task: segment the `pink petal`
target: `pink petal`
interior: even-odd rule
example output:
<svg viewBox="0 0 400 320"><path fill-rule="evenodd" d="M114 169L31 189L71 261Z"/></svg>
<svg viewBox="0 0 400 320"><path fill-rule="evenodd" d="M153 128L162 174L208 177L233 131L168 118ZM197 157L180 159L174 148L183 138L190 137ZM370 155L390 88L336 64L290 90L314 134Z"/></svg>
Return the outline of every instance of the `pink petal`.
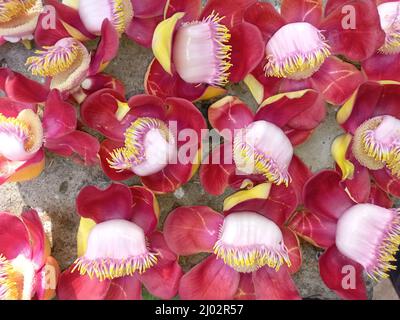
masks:
<svg viewBox="0 0 400 320"><path fill-rule="evenodd" d="M387 193L376 185L372 185L370 194L369 198L367 202L386 208L392 208L394 204L392 199L390 198L388 193Z"/></svg>
<svg viewBox="0 0 400 320"><path fill-rule="evenodd" d="M29 237L32 250L32 260L38 268L43 266L46 258L45 255L45 235L42 223L39 217L37 212L34 210L30 210L24 212L21 217L23 222L25 225L28 232Z"/></svg>
<svg viewBox="0 0 400 320"><path fill-rule="evenodd" d="M337 105L343 104L365 80L365 76L354 66L335 57L328 57L317 73L312 76L311 81L314 89L320 92L324 97L326 101L332 104Z"/></svg>
<svg viewBox="0 0 400 320"><path fill-rule="evenodd" d="M31 258L32 252L32 248L31 250L29 235L25 225L18 217L11 214L4 212L0 212L0 253L5 256L6 259L10 260L15 258L21 254L28 258Z"/></svg>
<svg viewBox="0 0 400 320"><path fill-rule="evenodd" d="M215 256L211 255L184 275L180 283L179 294L180 298L184 300L232 300L238 289L240 278L240 274L228 266L221 260L217 260Z"/></svg>
<svg viewBox="0 0 400 320"><path fill-rule="evenodd" d="M179 255L190 255L202 252L213 252L214 245L218 239L219 229L223 222L223 216L208 207L202 206L198 206L196 207L181 207L176 209L169 214L164 225L164 235L169 247L176 253Z"/></svg>
<svg viewBox="0 0 400 320"><path fill-rule="evenodd" d="M366 60L362 62L362 68L370 80L378 81L392 79L390 80L400 81L400 54L392 54L388 55L379 53L377 53Z"/></svg>
<svg viewBox="0 0 400 320"><path fill-rule="evenodd" d="M281 13L284 19L290 23L297 22L307 22L314 25L318 26L321 20L323 12L323 4L321 0L312 1L304 0L283 0L281 6Z"/></svg>
<svg viewBox="0 0 400 320"><path fill-rule="evenodd" d="M152 44L152 40L154 31L157 27L158 23L162 21L162 15L148 18L142 18L134 17L131 22L126 31L125 31L128 37L137 43L147 48L150 48Z"/></svg>
<svg viewBox="0 0 400 320"><path fill-rule="evenodd" d="M76 201L77 210L80 216L94 220L97 223L115 219L120 219L131 220L133 212L132 207L133 204L131 191L127 186L114 183L104 190L102 190L94 186L88 186L82 189L78 195Z"/></svg>
<svg viewBox="0 0 400 320"><path fill-rule="evenodd" d="M265 56L265 45L261 33L257 27L247 22L244 22L239 24L231 29L231 35L230 44L232 47L231 63L234 64L230 70L230 81L236 83L241 81L261 63Z"/></svg>
<svg viewBox="0 0 400 320"><path fill-rule="evenodd" d="M19 102L30 103L38 103L46 101L49 93L49 89L45 87L45 86L18 73L13 73L8 76L5 85L5 91L7 96L12 99Z"/></svg>
<svg viewBox="0 0 400 320"><path fill-rule="evenodd" d="M284 227L281 229L282 231L284 243L288 250L291 265L288 269L290 274L293 274L299 271L302 265L302 254L301 249L300 242L296 234L291 230L288 228Z"/></svg>
<svg viewBox="0 0 400 320"><path fill-rule="evenodd" d="M130 187L133 203L132 207L133 213L132 221L143 229L146 234L148 234L156 229L158 221L158 216L159 212L158 203L156 198L154 194L148 189L144 187L134 186Z"/></svg>
<svg viewBox="0 0 400 320"><path fill-rule="evenodd" d="M292 179L291 185L294 189L296 192L299 202L303 201L302 200L302 195L303 189L305 184L312 175L312 173L308 167L300 158L295 155L294 156L289 167L289 173Z"/></svg>
<svg viewBox="0 0 400 320"><path fill-rule="evenodd" d="M256 298L254 286L252 276L252 274L247 273L243 273L241 274L240 275L240 280L239 284L238 289L234 297L235 300L255 300Z"/></svg>
<svg viewBox="0 0 400 320"><path fill-rule="evenodd" d="M202 9L202 0L167 0L167 6L165 10L165 19L169 18L178 12L184 12L185 14L181 21L185 22L189 22L193 21L198 20Z"/></svg>
<svg viewBox="0 0 400 320"><path fill-rule="evenodd" d="M136 17L144 18L158 16L162 15L167 1L165 0L142 0L138 1L134 0L131 0L132 5L134 13Z"/></svg>
<svg viewBox="0 0 400 320"><path fill-rule="evenodd" d="M372 169L370 172L376 183L381 189L390 194L396 197L400 197L400 179L395 177L389 173L387 169L385 167L384 169L373 171Z"/></svg>
<svg viewBox="0 0 400 320"><path fill-rule="evenodd" d="M367 295L363 275L363 270L362 266L346 257L337 250L336 246L332 246L321 256L319 261L320 273L322 279L328 288L332 290L342 298L352 300L367 300ZM356 277L353 281L355 287L348 287L343 285L348 283L345 278L347 274L347 278L352 275Z"/></svg>
<svg viewBox="0 0 400 320"><path fill-rule="evenodd" d="M110 281L109 288L104 300L142 300L142 285L140 281L134 277L128 276L116 278Z"/></svg>
<svg viewBox="0 0 400 320"><path fill-rule="evenodd" d="M335 171L326 170L314 175L305 185L303 193L303 199L305 207L317 216L324 216L336 220L342 215L342 213L355 204L349 197L341 184L341 175Z"/></svg>
<svg viewBox="0 0 400 320"><path fill-rule="evenodd" d="M292 279L288 270L286 266L282 266L279 271L268 267L264 267L253 273L253 281L257 300L297 300L301 299L295 284Z"/></svg>
<svg viewBox="0 0 400 320"><path fill-rule="evenodd" d="M100 74L93 75L86 78L84 82L85 85L82 85L81 88L86 95L88 96L97 92L103 89L111 89L114 91L118 92L121 96L125 96L125 88L123 83L119 80L110 75L103 73L98 73Z"/></svg>
<svg viewBox="0 0 400 320"><path fill-rule="evenodd" d="M56 90L50 91L50 93L45 105L43 116L43 126L46 138L53 139L61 138L63 136L72 132L76 129L77 122L77 118L76 111L73 106L66 102L62 100L60 93Z"/></svg>

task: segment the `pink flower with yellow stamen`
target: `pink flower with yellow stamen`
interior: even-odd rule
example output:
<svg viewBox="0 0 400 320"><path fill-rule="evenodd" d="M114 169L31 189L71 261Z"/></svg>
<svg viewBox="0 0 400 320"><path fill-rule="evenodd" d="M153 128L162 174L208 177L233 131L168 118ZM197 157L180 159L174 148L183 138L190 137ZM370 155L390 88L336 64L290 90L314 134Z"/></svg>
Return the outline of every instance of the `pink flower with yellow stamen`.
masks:
<svg viewBox="0 0 400 320"><path fill-rule="evenodd" d="M129 187L119 184L113 184L103 191L91 185L82 189L76 200L77 210L81 220L77 238L78 244L78 258L72 266L62 273L57 290L57 294L60 299L130 300L142 298L142 283L151 294L164 299L172 299L177 293L178 287L182 272L175 255L166 244L162 233L156 230L159 216L159 209L157 199L151 191L143 187Z"/></svg>
<svg viewBox="0 0 400 320"><path fill-rule="evenodd" d="M222 194L228 186L235 187L239 186L243 187L266 181L279 185L289 185L292 180L290 171L294 169L292 165L293 153L293 146L303 143L311 134L314 129L323 121L326 112L324 103L319 94L313 90L306 90L302 91L290 92L268 98L255 113L245 104L237 98L229 96L214 103L208 110L208 118L212 126L224 139L224 143L213 150L209 157L205 159L200 171L200 177L202 185L208 193L216 195ZM298 158L294 158L294 162L298 162Z"/></svg>
<svg viewBox="0 0 400 320"><path fill-rule="evenodd" d="M134 96L126 102L125 97L116 91L108 89L103 89L89 96L81 106L81 117L85 124L107 137L101 145L100 156L103 170L112 180L117 181L125 180L135 175L139 176L144 185L155 192L162 193L172 192L190 180L196 172L200 163L202 140L201 131L206 129L206 123L200 111L189 101L178 98L167 98L165 101L155 96L143 95ZM178 137L185 135L185 129L191 136L184 139ZM191 151L186 155L187 148Z"/></svg>
<svg viewBox="0 0 400 320"><path fill-rule="evenodd" d="M347 133L337 138L332 147L332 153L343 174L343 178L352 184L352 180L357 180L356 173L361 171L367 176L371 175L375 182L385 191L400 198L400 111L400 107L398 103L400 91L400 85L396 83L385 82L367 82L360 87L338 112L337 119L339 123Z"/></svg>
<svg viewBox="0 0 400 320"><path fill-rule="evenodd" d="M302 261L300 245L298 240L294 233L285 227L285 223L294 212L298 204L296 193L293 187L284 188L265 183L248 190L239 192L225 199L223 215L205 206L192 207L181 207L176 209L169 214L164 225L164 232L167 243L173 251L182 256L187 256L200 253L210 253L210 255L184 275L180 281L179 292L180 298L186 300L201 300L260 299L264 300L285 299L301 299L291 276L300 269Z"/></svg>
<svg viewBox="0 0 400 320"><path fill-rule="evenodd" d="M256 3L245 11L244 20L258 26L263 35L265 43L265 58L259 66L244 80L259 103L267 96L281 92L305 89L313 89L321 93L326 101L335 105L340 104L350 97L354 90L365 81L365 76L353 65L338 59L335 55L343 56L349 60L362 61L372 56L384 42L384 33L380 27L378 12L375 3L371 0L328 0L324 9L322 0L282 0L280 15L270 3Z"/></svg>
<svg viewBox="0 0 400 320"><path fill-rule="evenodd" d="M99 144L95 138L86 133L76 130L77 122L77 115L73 106L63 101L59 92L55 89L49 93L45 91L40 91L42 87L38 84L16 73L10 72L6 79L6 93L18 94L11 89L15 87L13 83L15 79L19 83L26 83L31 89L37 86L39 90L30 95L31 103L18 102L8 97L0 97L0 184L8 182L18 182L32 180L41 174L45 166L45 159L44 150L48 150L60 155L75 158L87 164L92 164L97 161ZM42 106L41 95L48 98ZM35 98L40 100L34 103Z"/></svg>
<svg viewBox="0 0 400 320"><path fill-rule="evenodd" d="M252 25L243 21L242 14L247 7L256 2L255 0L235 0L229 3L216 0L209 0L202 10L200 1L169 0L167 4L163 20L157 27L154 33L152 47L155 58L149 66L145 80L145 86L146 92L163 98L170 97L180 97L193 101L201 99L209 99L226 91L222 88L230 82L240 82L249 72L253 70L262 59L263 47L261 33Z"/></svg>
<svg viewBox="0 0 400 320"><path fill-rule="evenodd" d="M43 8L42 0L5 0L0 3L0 44L2 39L3 40L15 43L22 40L32 40L34 32L37 26L38 20Z"/></svg>
<svg viewBox="0 0 400 320"><path fill-rule="evenodd" d="M349 189L347 184L341 180L340 172L332 171L324 171L315 175L306 182L303 193L303 198L305 209L294 216L289 223L289 227L306 240L317 246L327 249L325 253L319 258L320 272L321 276L326 285L344 299L368 299L363 275L363 271L372 279L377 280L388 277L390 271L396 269L395 262L395 257L400 245L400 213L398 209L391 209L393 203L384 192L370 183L368 178L359 173L359 190ZM354 277L351 286L344 286L348 273L342 271L352 268ZM354 202L357 197L361 200ZM364 193L361 199L360 192Z"/></svg>
<svg viewBox="0 0 400 320"><path fill-rule="evenodd" d="M78 102L82 102L86 96L84 91L90 89L91 83L88 89L82 85L88 77L96 77L108 64L117 54L119 43L118 35L108 20L105 20L102 26L102 37L95 52L92 56L84 45L78 40L71 37L54 39L55 43L49 46L45 46L40 50L35 51L36 55L28 58L26 64L33 75L39 75L50 79L50 89L57 89L65 95L72 94Z"/></svg>
<svg viewBox="0 0 400 320"><path fill-rule="evenodd" d="M50 254L51 249L38 214L35 210L24 211L20 217L4 212L0 213L0 300L49 300L55 297L56 286L60 271L57 261Z"/></svg>
<svg viewBox="0 0 400 320"><path fill-rule="evenodd" d="M55 10L56 14L56 28L48 30L46 27L46 16L41 16L35 35L36 42L43 46L48 46L54 44L54 38L65 38L72 37L83 42L94 38L102 34L102 25L107 19L120 38L123 33L137 43L146 47L150 47L154 31L158 23L163 20L163 15L167 0L94 0L64 1L61 3L56 0L46 0L47 4L52 6Z"/></svg>
<svg viewBox="0 0 400 320"><path fill-rule="evenodd" d="M384 44L380 47L374 55L362 62L362 68L370 80L380 81L381 80L391 80L400 81L400 21L400 1L386 0L376 0L376 3L380 19L381 27L386 35Z"/></svg>

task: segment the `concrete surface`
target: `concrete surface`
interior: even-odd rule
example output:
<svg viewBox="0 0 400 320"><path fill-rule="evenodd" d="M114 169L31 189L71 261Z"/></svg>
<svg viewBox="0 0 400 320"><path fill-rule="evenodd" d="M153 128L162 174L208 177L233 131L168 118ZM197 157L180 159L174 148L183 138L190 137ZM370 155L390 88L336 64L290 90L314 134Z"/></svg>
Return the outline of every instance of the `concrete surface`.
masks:
<svg viewBox="0 0 400 320"><path fill-rule="evenodd" d="M84 167L76 164L69 160L48 154L45 172L36 180L31 182L5 185L0 187L0 209L18 214L26 207L41 208L46 211L43 217L52 239L53 247L53 254L64 269L76 259L76 235L78 220L75 210L75 197L81 188L91 184L104 187L110 182L98 167ZM121 45L118 58L111 63L107 71L122 80L126 84L128 96L143 93L143 78L148 64L152 58L151 51L140 47L124 38ZM333 139L342 132L335 121L335 110L329 106L329 114L325 122L307 143L297 149L296 153L315 171L331 167L333 162L330 156L330 146ZM309 245L304 244L302 248L304 259L303 268L294 278L303 297L322 299L337 299L336 295L327 289L322 282L319 275L317 263L319 252ZM192 181L173 194L158 197L162 211L163 220L166 214L176 207L184 205L207 205L217 210L222 209L222 201L226 195L219 197L212 197L204 192L196 175ZM14 70L27 74L23 63L31 53L19 44L6 44L0 48L0 61ZM242 84L230 87L230 94L236 94L255 109L256 104ZM201 257L181 259L186 269L202 259ZM385 296L380 286L376 293ZM371 297L373 288L369 285Z"/></svg>

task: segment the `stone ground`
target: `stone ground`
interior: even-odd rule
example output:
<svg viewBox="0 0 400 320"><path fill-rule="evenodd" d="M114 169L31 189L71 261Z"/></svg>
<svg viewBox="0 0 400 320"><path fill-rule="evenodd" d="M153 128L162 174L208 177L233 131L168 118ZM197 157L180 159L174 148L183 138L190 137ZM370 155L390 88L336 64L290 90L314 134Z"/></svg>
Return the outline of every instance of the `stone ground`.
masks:
<svg viewBox="0 0 400 320"><path fill-rule="evenodd" d="M76 234L78 226L78 218L75 211L75 198L81 188L87 185L107 186L110 182L98 167L86 167L78 165L69 160L48 153L45 172L37 179L30 182L4 185L0 187L0 210L12 212L18 214L25 208L40 208L44 210L43 218L52 240L53 248L53 254L63 269L72 263L76 257ZM123 38L118 57L110 64L106 71L116 76L125 83L128 97L137 94L143 93L143 76L152 57L151 50L142 48L128 40ZM310 140L296 150L296 154L314 171L333 167L333 162L330 156L330 147L334 138L342 133L335 121L335 109L328 106L329 113L327 118ZM303 243L302 250L304 261L302 268L299 273L294 276L295 281L301 293L304 298L329 299L337 299L336 295L329 291L321 281L318 270L318 257L320 252L308 244ZM207 205L217 210L222 209L222 201L230 192L220 197L212 197L202 191L197 174L192 181L173 194L158 196L163 218L174 208L184 205ZM0 48L0 62L16 71L27 74L24 64L27 58L31 53L20 44L6 44ZM384 282L373 290L370 284L370 297L375 299L386 298L397 298L389 282ZM230 94L237 95L256 110L256 104L243 85L235 85L230 88ZM193 263L200 261L202 256L183 260L186 269L190 268ZM139 183L133 179L132 184ZM200 108L208 108L204 104Z"/></svg>

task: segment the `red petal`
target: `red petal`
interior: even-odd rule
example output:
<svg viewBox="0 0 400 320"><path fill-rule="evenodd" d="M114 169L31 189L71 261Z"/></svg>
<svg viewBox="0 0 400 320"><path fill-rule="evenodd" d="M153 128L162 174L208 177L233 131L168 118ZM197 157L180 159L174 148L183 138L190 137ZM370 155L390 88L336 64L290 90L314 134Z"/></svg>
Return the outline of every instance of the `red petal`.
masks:
<svg viewBox="0 0 400 320"><path fill-rule="evenodd" d="M31 258L32 252L29 236L26 227L22 221L17 216L4 212L0 212L0 252L6 259L10 260L15 258L21 254L28 258Z"/></svg>
<svg viewBox="0 0 400 320"><path fill-rule="evenodd" d="M97 223L99 223L110 220L118 219L131 220L133 216L133 212L132 208L133 204L132 195L130 189L124 185L114 183L104 190L98 188L94 186L88 186L82 189L78 195L76 201L77 210L79 215L85 218L89 218L93 220Z"/></svg>
<svg viewBox="0 0 400 320"><path fill-rule="evenodd" d="M289 167L289 173L292 179L291 185L294 189L296 192L299 202L299 204L302 200L302 195L303 189L305 184L312 175L312 173L308 167L300 158L295 155L294 156Z"/></svg>
<svg viewBox="0 0 400 320"><path fill-rule="evenodd" d="M131 178L136 175L131 171L125 170L121 172L111 168L107 160L110 158L110 153L116 149L124 146L124 141L115 141L106 139L102 143L100 147L99 155L102 168L104 172L111 180L116 181L123 181Z"/></svg>
<svg viewBox="0 0 400 320"><path fill-rule="evenodd" d="M134 13L135 17L146 18L150 17L159 16L163 14L165 6L167 1L165 0L142 0L138 1L134 0L131 0L132 6Z"/></svg>
<svg viewBox="0 0 400 320"><path fill-rule="evenodd" d="M257 26L261 31L266 42L282 27L287 23L278 12L274 8L271 3L265 3L257 2L257 3L248 8L245 13L244 18L247 22L249 22Z"/></svg>
<svg viewBox="0 0 400 320"><path fill-rule="evenodd" d="M23 222L25 225L29 235L30 243L32 250L32 260L36 265L39 269L44 263L46 258L45 253L45 235L42 223L36 211L34 210L30 210L24 212L21 217Z"/></svg>
<svg viewBox="0 0 400 320"><path fill-rule="evenodd" d="M326 30L325 35L334 55L341 54L352 60L360 61L368 58L374 54L384 43L385 39L385 34L381 28L379 15L377 9L375 1L369 0L356 0L349 1L345 4L339 6L329 14L320 26L320 30ZM354 21L355 26L346 25ZM346 8L348 7L353 9L349 12Z"/></svg>
<svg viewBox="0 0 400 320"><path fill-rule="evenodd" d="M204 9L201 15L201 18L205 18L212 14L213 12L218 13L222 17L226 17L221 22L229 28L231 28L235 26L243 21L243 15L246 9L257 2L257 0L230 0L229 3L224 0L208 0Z"/></svg>
<svg viewBox="0 0 400 320"><path fill-rule="evenodd" d="M244 22L239 24L231 29L231 35L230 44L232 47L231 63L234 64L230 70L230 81L236 83L241 81L261 63L265 56L265 44L261 33L257 27L247 22Z"/></svg>
<svg viewBox="0 0 400 320"><path fill-rule="evenodd" d="M154 31L157 27L158 23L162 21L162 15L148 18L142 18L134 17L131 22L126 31L125 31L128 37L137 43L147 48L150 48L152 44L152 40Z"/></svg>
<svg viewBox="0 0 400 320"><path fill-rule="evenodd" d="M326 170L314 175L306 184L304 188L303 197L304 204L306 208L319 217L320 216L324 216L336 220L342 215L342 213L355 204L349 197L341 184L341 176L338 172Z"/></svg>
<svg viewBox="0 0 400 320"><path fill-rule="evenodd" d="M318 26L321 20L323 13L323 4L321 0L312 1L306 0L283 0L281 6L281 13L283 17L286 21L290 23L299 22L307 22L314 25Z"/></svg>
<svg viewBox="0 0 400 320"><path fill-rule="evenodd" d="M301 299L295 284L292 279L287 267L283 266L277 271L274 269L268 267L264 267L253 273L253 281L255 289L256 297L259 300L297 300Z"/></svg>
<svg viewBox="0 0 400 320"><path fill-rule="evenodd" d="M100 145L97 139L87 133L79 131L74 131L57 139L47 139L45 143L45 147L54 153L63 156L67 157L71 157L79 163L83 162L82 163L86 165L90 165L94 164L98 162L98 154L100 147Z"/></svg>
<svg viewBox="0 0 400 320"><path fill-rule="evenodd" d="M56 90L50 91L50 93L45 105L43 116L43 126L46 138L51 139L56 139L61 137L72 132L76 129L77 122L77 118L76 111L73 106L66 102L62 100L60 93Z"/></svg>
<svg viewBox="0 0 400 320"><path fill-rule="evenodd" d="M41 47L46 46L51 46L60 40L71 36L65 28L62 21L61 21L59 16L56 14L53 21L55 21L55 28L48 28L49 12L43 12L40 16L35 30L34 37L36 45Z"/></svg>
<svg viewBox="0 0 400 320"><path fill-rule="evenodd" d="M13 71L11 69L7 68L3 67L5 68L0 68L0 89L1 91L5 91L5 84L8 77L13 74Z"/></svg>
<svg viewBox="0 0 400 320"><path fill-rule="evenodd" d="M330 218L323 216L318 216L318 215L306 210L302 210L297 212L291 220L289 224L289 228L294 231L300 236L309 242L318 247L327 248L334 244L335 244L336 234L336 221Z"/></svg>
<svg viewBox="0 0 400 320"><path fill-rule="evenodd" d="M178 12L184 12L185 16L180 20L183 22L191 22L199 19L202 7L202 0L169 0L165 9L165 19L169 18Z"/></svg>
<svg viewBox="0 0 400 320"><path fill-rule="evenodd" d="M399 119L400 119L400 86L397 84L381 84L383 89L379 100L376 107L374 114L376 116L386 115L390 115Z"/></svg>
<svg viewBox="0 0 400 320"><path fill-rule="evenodd" d="M125 277L116 278L110 281L109 288L104 300L142 300L142 285L140 281L134 277L127 276Z"/></svg>
<svg viewBox="0 0 400 320"><path fill-rule="evenodd" d="M5 85L5 91L7 96L12 99L19 102L30 103L38 103L46 101L49 93L49 89L45 87L45 86L18 73L13 73L7 77Z"/></svg>
<svg viewBox="0 0 400 320"><path fill-rule="evenodd" d="M118 92L121 96L125 96L125 88L123 83L119 80L110 75L104 73L100 73L92 76L87 77L84 82L84 85L81 87L85 94L88 96L97 92L103 89L111 89L114 91Z"/></svg>
<svg viewBox="0 0 400 320"><path fill-rule="evenodd" d="M393 176L389 173L387 169L380 169L382 170L377 170L375 171L371 170L370 172L374 179L376 183L381 189L390 194L396 197L400 197L400 179Z"/></svg>
<svg viewBox="0 0 400 320"><path fill-rule="evenodd" d="M141 94L143 95L137 95L130 98L128 102L129 106L131 109L128 114L128 115L134 117L128 119L129 124L137 118L142 117L150 117L159 119L163 121L167 121L166 116L166 110L167 108L164 101L158 97L149 95ZM128 122L125 120L128 118L127 116L124 118L124 122Z"/></svg>
<svg viewBox="0 0 400 320"><path fill-rule="evenodd" d="M176 253L179 255L190 255L202 252L213 252L214 245L218 239L219 229L223 222L223 216L208 207L202 206L197 207L181 207L176 209L169 214L164 225L164 235L169 247Z"/></svg>
<svg viewBox="0 0 400 320"><path fill-rule="evenodd" d="M326 1L325 10L325 15L327 15L331 14L331 13L339 8L340 8L347 3L348 3L353 0L328 0Z"/></svg>
<svg viewBox="0 0 400 320"><path fill-rule="evenodd" d="M352 300L367 300L367 295L363 275L363 270L362 266L341 254L335 246L331 246L319 259L320 275L326 286L332 290L342 298ZM346 276L348 277L355 276L354 281L355 288L347 288Z"/></svg>
<svg viewBox="0 0 400 320"><path fill-rule="evenodd" d="M288 250L291 265L288 269L290 274L293 274L299 271L301 267L302 263L302 254L300 244L300 242L296 234L291 230L285 227L281 229L283 234L284 243Z"/></svg>
<svg viewBox="0 0 400 320"><path fill-rule="evenodd" d="M240 274L228 266L221 260L217 260L215 256L213 254L192 269L182 277L179 290L180 297L184 300L232 300L238 289L240 278Z"/></svg>
<svg viewBox="0 0 400 320"><path fill-rule="evenodd" d="M73 265L70 267L60 275L57 287L57 295L58 299L63 300L104 300L107 294L110 287L111 281L109 280L100 281L96 278L90 279L88 275L81 276L78 271L70 273L74 266Z"/></svg>
<svg viewBox="0 0 400 320"><path fill-rule="evenodd" d="M231 96L228 96L214 103L208 110L208 117L211 124L213 128L217 130L225 139L232 141L234 136L235 130L244 128L254 121L254 115L251 109L243 102L239 98ZM227 130L230 132L223 132Z"/></svg>
<svg viewBox="0 0 400 320"><path fill-rule="evenodd" d="M235 300L255 300L256 298L254 286L252 276L252 274L248 273L244 273L240 274L240 280L238 289L234 297Z"/></svg>
<svg viewBox="0 0 400 320"><path fill-rule="evenodd" d="M203 84L200 85L196 84L190 84L183 81L176 72L172 76L166 72L164 70L160 63L155 59L154 59L149 66L146 74L144 84L146 93L157 96L164 99L168 97L180 97L186 99L190 101L194 101L198 99L203 95L206 90L207 86Z"/></svg>
<svg viewBox="0 0 400 320"><path fill-rule="evenodd" d="M284 129L285 134L287 135L293 146L297 146L302 144L308 140L312 134L313 132L313 130L298 130L290 128L285 128L287 129Z"/></svg>
<svg viewBox="0 0 400 320"><path fill-rule="evenodd" d="M286 95L282 96L279 100L261 107L256 113L255 120L264 120L273 123L282 128L299 115L300 115L304 118L311 117L311 112L315 112L314 107L316 103L321 103L319 93L313 90L309 90L301 96L294 98L290 98ZM309 115L304 113L309 112Z"/></svg>
<svg viewBox="0 0 400 320"><path fill-rule="evenodd" d="M370 58L362 62L362 68L370 80L380 81L381 80L391 80L400 81L400 54L383 54L377 53Z"/></svg>
<svg viewBox="0 0 400 320"><path fill-rule="evenodd" d="M343 104L365 80L365 77L356 67L349 63L344 62L335 57L328 57L317 73L312 76L311 80L313 87L323 95L326 101L332 104L337 105Z"/></svg>
<svg viewBox="0 0 400 320"><path fill-rule="evenodd" d="M386 192L375 185L371 186L371 190L369 198L367 202L386 208L392 208L393 206L393 201Z"/></svg>
<svg viewBox="0 0 400 320"><path fill-rule="evenodd" d="M232 159L232 150L228 147L229 145L222 144L214 149L207 157L204 161L200 169L200 180L202 185L206 192L213 195L220 195L224 193L226 189L229 185L229 179L231 175L235 170L235 166L233 162L226 164L225 163L228 158ZM224 155L227 151L229 154Z"/></svg>
<svg viewBox="0 0 400 320"><path fill-rule="evenodd" d="M95 54L92 58L89 71L89 75L94 75L102 71L106 67L109 62L117 56L119 45L119 36L116 30L109 20L107 19L103 21L101 31L101 38L97 48Z"/></svg>
<svg viewBox="0 0 400 320"><path fill-rule="evenodd" d="M0 97L0 113L5 116L8 117L12 117L16 118L21 111L26 109L30 109L34 111L35 113L37 112L37 108L36 104L29 104L18 102L15 101L6 97Z"/></svg>
<svg viewBox="0 0 400 320"><path fill-rule="evenodd" d="M133 216L132 221L138 225L143 229L146 234L148 234L156 229L158 221L159 209L157 200L155 196L151 191L146 188L138 186L134 186L130 188L132 194L133 204L132 211L133 209Z"/></svg>

